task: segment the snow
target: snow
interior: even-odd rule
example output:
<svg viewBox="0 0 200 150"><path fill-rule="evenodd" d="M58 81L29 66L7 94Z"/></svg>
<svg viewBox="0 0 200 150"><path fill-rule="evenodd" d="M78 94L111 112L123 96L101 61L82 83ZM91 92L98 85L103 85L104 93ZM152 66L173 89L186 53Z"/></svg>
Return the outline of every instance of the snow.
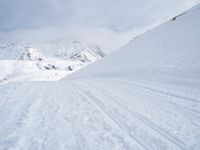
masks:
<svg viewBox="0 0 200 150"><path fill-rule="evenodd" d="M92 64L56 82L17 82L0 85L0 149L20 150L35 149L49 150L60 149L66 150L89 149L141 150L200 150L200 144L200 60L199 44L200 22L200 5L198 5L184 14L136 38L119 50Z"/></svg>
<svg viewBox="0 0 200 150"><path fill-rule="evenodd" d="M0 70L1 68L0 77L0 84L4 84L10 82L19 81L50 81L50 80L54 81L59 80L72 73L97 60L105 56L99 47L95 45L89 45L83 44L77 41L76 42L72 41L66 42L60 42L37 44L39 45L23 43L15 42L7 43L0 45ZM47 54L47 50L50 52Z"/></svg>
<svg viewBox="0 0 200 150"><path fill-rule="evenodd" d="M93 64L89 67L80 73L78 71L77 76L94 76L116 74L134 74L140 72L143 74L143 72L147 73L170 74L174 75L178 74L182 76L189 74L193 76L195 75L198 77L200 69L200 61L199 63L200 53L199 49L200 45L200 30L199 11L198 4L195 9L185 13L181 16L177 17L176 21L169 21L152 30L147 32L141 36L139 36L120 49L109 55L105 59Z"/></svg>

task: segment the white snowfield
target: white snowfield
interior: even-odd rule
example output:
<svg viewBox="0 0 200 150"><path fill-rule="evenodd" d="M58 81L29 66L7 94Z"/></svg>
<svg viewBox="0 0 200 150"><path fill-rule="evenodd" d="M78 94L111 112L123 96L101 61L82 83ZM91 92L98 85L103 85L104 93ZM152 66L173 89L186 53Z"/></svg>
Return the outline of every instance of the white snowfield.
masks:
<svg viewBox="0 0 200 150"><path fill-rule="evenodd" d="M5 43L0 45L0 84L4 84L17 81L54 81L59 80L72 73L101 58L105 56L104 55L99 46L90 44L82 43L75 41L68 41L66 42L50 42L44 43L30 44L18 42L13 42Z"/></svg>
<svg viewBox="0 0 200 150"><path fill-rule="evenodd" d="M76 150L80 149L87 150L182 150L200 150L200 18L200 5L198 5L191 10L154 29L135 39L119 50L60 81L54 82L19 82L6 84L0 86L0 150Z"/></svg>

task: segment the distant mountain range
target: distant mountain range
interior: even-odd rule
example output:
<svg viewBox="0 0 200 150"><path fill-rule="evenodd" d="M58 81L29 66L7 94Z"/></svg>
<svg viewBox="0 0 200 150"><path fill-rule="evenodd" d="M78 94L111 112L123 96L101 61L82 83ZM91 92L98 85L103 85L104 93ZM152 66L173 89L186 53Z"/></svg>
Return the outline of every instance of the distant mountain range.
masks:
<svg viewBox="0 0 200 150"><path fill-rule="evenodd" d="M37 76L43 77L42 73L45 73L45 78L48 78L48 80L54 80L58 79L59 75L62 74L61 77L62 77L75 71L80 69L85 66L105 56L104 52L100 48L99 46L95 45L84 44L80 42L76 41L69 41L65 42L54 42L35 44L15 42L6 43L0 45L0 62L1 60L0 69L2 70L0 74L0 80L7 80L11 76L13 77L26 76L26 78L23 77L21 80L26 80L24 79L33 80L31 79L37 80L37 77L35 78L34 74L37 73ZM55 76L51 74L54 72Z"/></svg>

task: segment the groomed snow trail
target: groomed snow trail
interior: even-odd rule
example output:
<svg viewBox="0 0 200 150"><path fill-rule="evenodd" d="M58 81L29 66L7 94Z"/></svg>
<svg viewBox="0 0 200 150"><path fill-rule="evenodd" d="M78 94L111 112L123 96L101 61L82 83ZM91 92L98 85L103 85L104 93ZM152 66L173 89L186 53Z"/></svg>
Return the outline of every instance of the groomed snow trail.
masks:
<svg viewBox="0 0 200 150"><path fill-rule="evenodd" d="M40 82L14 83L0 86L0 96L1 100L0 107L0 149L14 149L18 150L39 149L71 149L134 149L157 150L194 150L199 149L200 143L200 109L199 105L200 101L200 94L198 90L188 88L181 89L176 86L170 85L160 82L159 83L148 80L138 80L118 78L88 78L55 82ZM176 94L171 92L176 90Z"/></svg>

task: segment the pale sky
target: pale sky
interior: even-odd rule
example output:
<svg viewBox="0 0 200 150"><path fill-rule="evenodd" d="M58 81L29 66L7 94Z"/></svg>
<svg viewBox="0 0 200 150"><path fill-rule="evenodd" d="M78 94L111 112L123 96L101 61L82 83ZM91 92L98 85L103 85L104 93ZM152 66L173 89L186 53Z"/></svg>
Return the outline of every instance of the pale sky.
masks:
<svg viewBox="0 0 200 150"><path fill-rule="evenodd" d="M53 40L82 39L89 42L93 42L100 45L105 49L110 49L110 51L118 47L132 38L138 32L155 23L161 21L174 14L180 11L190 7L200 0L0 0L0 42L9 41L28 41L30 42L35 41L39 42Z"/></svg>

